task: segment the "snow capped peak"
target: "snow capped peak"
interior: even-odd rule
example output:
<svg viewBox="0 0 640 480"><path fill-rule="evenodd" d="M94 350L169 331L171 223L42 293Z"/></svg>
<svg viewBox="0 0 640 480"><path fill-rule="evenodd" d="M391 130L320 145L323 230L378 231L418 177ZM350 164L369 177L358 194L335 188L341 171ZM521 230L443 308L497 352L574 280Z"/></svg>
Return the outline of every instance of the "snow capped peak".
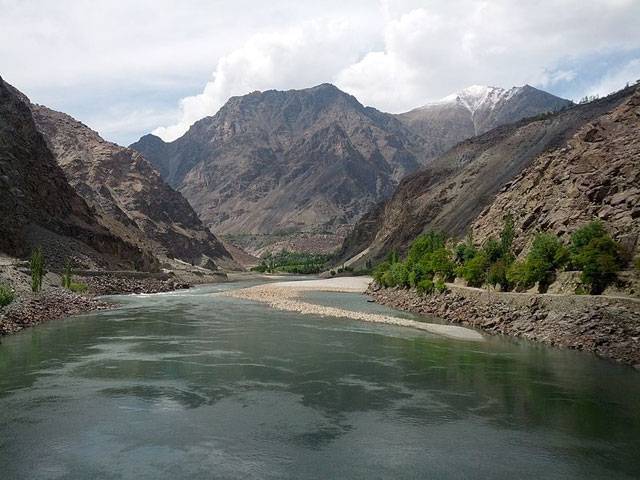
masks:
<svg viewBox="0 0 640 480"><path fill-rule="evenodd" d="M523 87L512 87L509 91L499 87L478 85L472 85L458 92L449 95L437 101L426 104L423 108L428 108L435 105L454 104L460 104L474 114L481 109L492 110L499 102L509 99L522 90Z"/></svg>

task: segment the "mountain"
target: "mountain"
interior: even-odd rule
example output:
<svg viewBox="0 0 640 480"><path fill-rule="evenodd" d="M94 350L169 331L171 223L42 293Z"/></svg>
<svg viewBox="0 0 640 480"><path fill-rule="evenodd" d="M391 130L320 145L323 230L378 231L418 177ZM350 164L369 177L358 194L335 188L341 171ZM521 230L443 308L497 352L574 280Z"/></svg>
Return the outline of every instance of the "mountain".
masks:
<svg viewBox="0 0 640 480"><path fill-rule="evenodd" d="M622 102L609 112L587 123L562 147L538 156L533 163L505 187L470 226L475 238L486 238L499 232L505 212L512 212L517 234L513 245L519 250L523 250L536 231L548 231L560 236L567 237L580 226L596 218L602 221L610 233L625 246L629 253L638 251L640 235L640 88L631 88Z"/></svg>
<svg viewBox="0 0 640 480"><path fill-rule="evenodd" d="M439 155L461 141L486 132L496 127L548 112L554 112L570 106L571 102L527 85L505 89L497 87L473 85L437 101L398 115L397 118L423 137L428 147L428 154L432 157Z"/></svg>
<svg viewBox="0 0 640 480"><path fill-rule="evenodd" d="M113 235L98 222L92 210L67 182L64 173L57 164L45 140L36 127L27 98L0 78L0 251L13 256L24 257L37 245L43 248L49 266L60 267L67 257L73 257L78 265L88 268L100 267L154 269L153 259L128 242Z"/></svg>
<svg viewBox="0 0 640 480"><path fill-rule="evenodd" d="M70 184L95 212L101 224L115 235L151 253L165 263L170 263L174 259L193 264L215 268L217 263L229 267L233 262L229 253L213 234L205 227L184 197L167 185L158 173L144 157L135 151L104 140L87 126L67 115L39 105L31 105L36 125L46 139L58 163Z"/></svg>
<svg viewBox="0 0 640 480"><path fill-rule="evenodd" d="M485 208L491 205L500 191L508 188L515 179L536 162L539 157L555 152L561 165L568 156L562 151L573 136L593 122L605 122L604 117L630 99L634 93L634 89L627 89L600 100L570 108L558 112L522 120L517 123L499 127L460 143L434 160L426 167L404 179L390 199L376 206L360 220L342 246L340 257L345 261L360 254L359 264L368 259L378 259L393 250L403 252L416 236L426 230L439 230L453 236L462 236ZM529 187L534 195L542 194L539 186L534 181ZM607 165L607 157L601 152L598 169ZM518 215L529 215L529 210L523 206ZM581 181L573 173L567 182ZM634 128L629 128L626 135L634 135ZM603 177L593 182L607 182ZM626 162L638 161L630 158ZM571 216L578 211L570 211Z"/></svg>
<svg viewBox="0 0 640 480"><path fill-rule="evenodd" d="M313 88L301 90L255 92L244 96L231 98L216 115L197 121L184 136L168 144L149 134L131 146L152 161L168 182L182 192L205 222L221 233L247 233L258 234L307 230L332 231L340 225L353 223L375 202L390 195L400 178L417 168L424 159L422 140L393 116L362 105L353 97L327 83Z"/></svg>
<svg viewBox="0 0 640 480"><path fill-rule="evenodd" d="M183 193L204 221L218 233L251 236L270 234L313 232L317 235L332 234L339 240L336 230L352 225L375 204L391 195L401 178L421 167L450 146L494 125L566 106L569 102L527 86L507 91L488 87L473 87L456 96L439 103L396 116L365 107L353 97L328 84L301 90L256 92L229 100L216 115L197 121L184 136L168 144L153 135L147 135L131 146L151 161L169 183Z"/></svg>

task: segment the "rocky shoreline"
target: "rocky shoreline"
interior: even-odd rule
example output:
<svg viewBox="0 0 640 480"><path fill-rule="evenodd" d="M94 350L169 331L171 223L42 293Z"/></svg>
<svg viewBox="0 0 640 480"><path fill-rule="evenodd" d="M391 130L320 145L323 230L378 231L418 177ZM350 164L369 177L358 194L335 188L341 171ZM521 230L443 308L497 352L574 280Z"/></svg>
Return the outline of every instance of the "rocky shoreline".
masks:
<svg viewBox="0 0 640 480"><path fill-rule="evenodd" d="M381 304L418 314L436 316L450 322L478 328L489 333L507 335L544 343L549 345L591 352L599 356L640 369L640 303L631 299L581 296L500 293L449 285L449 290L443 294L420 295L414 290L395 288L383 288L372 283L365 293Z"/></svg>
<svg viewBox="0 0 640 480"><path fill-rule="evenodd" d="M22 330L48 321L55 320L82 313L98 310L102 310L115 307L114 305L89 296L79 295L60 288L52 288L36 296L20 297L0 312L0 336L12 334Z"/></svg>
<svg viewBox="0 0 640 480"><path fill-rule="evenodd" d="M104 275L89 277L78 277L80 281L88 286L88 294L78 294L59 287L47 286L40 294L33 294L21 288L15 300L3 309L0 308L0 336L12 334L36 325L70 316L97 310L102 310L117 307L114 303L104 301L95 297L102 295L157 293L189 288L193 284L174 278L163 279L149 278L126 278L118 276Z"/></svg>

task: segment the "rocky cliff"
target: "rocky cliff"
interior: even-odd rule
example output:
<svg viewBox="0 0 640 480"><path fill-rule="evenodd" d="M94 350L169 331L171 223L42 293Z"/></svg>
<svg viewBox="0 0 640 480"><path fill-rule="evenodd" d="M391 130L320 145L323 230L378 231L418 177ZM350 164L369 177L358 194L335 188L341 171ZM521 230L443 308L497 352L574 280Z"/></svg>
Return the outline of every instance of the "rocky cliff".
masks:
<svg viewBox="0 0 640 480"><path fill-rule="evenodd" d="M69 116L38 105L31 106L37 126L48 142L57 162L64 172L68 181L78 194L93 208L100 222L115 235L150 252L164 262L170 262L174 259L193 264L215 268L215 264L232 265L231 256L213 234L205 227L183 196L168 186L153 167L140 153L104 140L93 130Z"/></svg>
<svg viewBox="0 0 640 480"><path fill-rule="evenodd" d="M49 266L60 266L66 257L73 257L79 266L118 268L153 268L153 261L132 244L114 236L98 222L93 211L68 183L45 140L37 129L26 97L0 78L0 250L14 256L27 256L35 246L42 246Z"/></svg>
<svg viewBox="0 0 640 480"><path fill-rule="evenodd" d="M378 206L361 219L343 245L341 256L346 260L368 248L368 254L360 259L379 258L392 250L403 251L418 234L425 230L441 230L453 236L462 236L482 211L493 202L496 195L542 156L555 150L559 162L564 162L567 142L581 129L591 123L596 122L629 100L634 93L634 89L627 89L601 100L577 106L552 114L543 115L491 130L484 134L462 142L434 160L426 167L403 180L391 199ZM601 161L606 163L606 157L602 156Z"/></svg>
<svg viewBox="0 0 640 480"><path fill-rule="evenodd" d="M640 88L631 88L626 93L622 102L609 112L586 123L579 130L565 145L537 157L533 163L503 188L492 203L481 214L471 227L475 238L480 239L498 233L505 212L513 213L517 234L514 245L521 250L537 231L550 231L561 236L567 236L581 226L596 218L601 220L612 235L623 243L630 253L638 250L638 240L640 236Z"/></svg>

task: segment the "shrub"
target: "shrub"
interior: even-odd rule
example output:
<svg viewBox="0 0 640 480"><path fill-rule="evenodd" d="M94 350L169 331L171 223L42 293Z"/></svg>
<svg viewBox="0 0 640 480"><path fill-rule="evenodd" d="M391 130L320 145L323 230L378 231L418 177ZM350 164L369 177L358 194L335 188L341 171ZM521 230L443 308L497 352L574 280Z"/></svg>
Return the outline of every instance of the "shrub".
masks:
<svg viewBox="0 0 640 480"><path fill-rule="evenodd" d="M435 281L434 286L435 290L439 293L443 293L447 291L447 287L445 281L441 278L439 278Z"/></svg>
<svg viewBox="0 0 640 480"><path fill-rule="evenodd" d="M412 243L407 255L407 265L410 267L420 261L426 256L438 250L444 249L446 238L442 233L436 232L430 232L428 233L419 235Z"/></svg>
<svg viewBox="0 0 640 480"><path fill-rule="evenodd" d="M610 237L600 222L592 222L574 233L571 242L571 264L582 271L581 276L582 283L588 286L592 294L600 294L611 283L616 279L617 272L621 269L623 263L619 244Z"/></svg>
<svg viewBox="0 0 640 480"><path fill-rule="evenodd" d="M335 276L336 275L336 271L332 269L331 271L330 269L330 274L331 276Z"/></svg>
<svg viewBox="0 0 640 480"><path fill-rule="evenodd" d="M530 287L525 264L525 262L520 262L516 261L511 264L508 268L506 272L506 278L510 285L514 287L518 290L523 290Z"/></svg>
<svg viewBox="0 0 640 480"><path fill-rule="evenodd" d="M537 282L539 283L539 290L544 293L555 277L555 272L567 263L569 258L568 251L556 236L544 233L538 233L534 239L532 245L525 262L525 281L527 286L531 286Z"/></svg>
<svg viewBox="0 0 640 480"><path fill-rule="evenodd" d="M15 294L9 285L4 283L0 283L0 308L10 304L15 299Z"/></svg>
<svg viewBox="0 0 640 480"><path fill-rule="evenodd" d="M489 267L487 274L487 283L495 287L495 286L499 285L504 292L510 288L510 283L507 277L507 265L506 260L500 259Z"/></svg>
<svg viewBox="0 0 640 480"><path fill-rule="evenodd" d="M409 272L406 266L403 262L398 262L393 264L392 264L389 270L392 280L392 286L400 286L405 287L409 285L409 280L408 276Z"/></svg>
<svg viewBox="0 0 640 480"><path fill-rule="evenodd" d="M491 264L502 258L503 252L501 244L493 237L489 237L483 246L481 252L485 257L488 261L489 264Z"/></svg>
<svg viewBox="0 0 640 480"><path fill-rule="evenodd" d="M87 292L88 288L88 285L80 282L71 282L69 285L69 290L75 293L83 293Z"/></svg>
<svg viewBox="0 0 640 480"><path fill-rule="evenodd" d="M373 278L376 283L382 286L384 286L383 279L383 275L388 271L390 267L390 263L385 261L381 263L376 266L373 272Z"/></svg>
<svg viewBox="0 0 640 480"><path fill-rule="evenodd" d="M417 288L417 292L422 295L427 294L429 294L433 292L434 286L433 281L429 279L424 279L420 281L419 281L416 287Z"/></svg>
<svg viewBox="0 0 640 480"><path fill-rule="evenodd" d="M382 275L380 284L385 287L391 287L395 286L395 285L392 273L388 270L387 270Z"/></svg>
<svg viewBox="0 0 640 480"><path fill-rule="evenodd" d="M41 247L37 247L32 253L30 261L30 266L32 282L32 291L36 293L40 292L42 288L42 280L44 276L44 265L45 265L43 253Z"/></svg>
<svg viewBox="0 0 640 480"><path fill-rule="evenodd" d="M461 265L470 260L478 253L476 248L472 244L468 243L460 243L455 247L454 252L454 258L455 262Z"/></svg>
<svg viewBox="0 0 640 480"><path fill-rule="evenodd" d="M463 264L459 271L460 276L466 281L469 286L476 287L480 287L484 283L486 276L486 271L489 264L487 257L485 255L483 251Z"/></svg>

